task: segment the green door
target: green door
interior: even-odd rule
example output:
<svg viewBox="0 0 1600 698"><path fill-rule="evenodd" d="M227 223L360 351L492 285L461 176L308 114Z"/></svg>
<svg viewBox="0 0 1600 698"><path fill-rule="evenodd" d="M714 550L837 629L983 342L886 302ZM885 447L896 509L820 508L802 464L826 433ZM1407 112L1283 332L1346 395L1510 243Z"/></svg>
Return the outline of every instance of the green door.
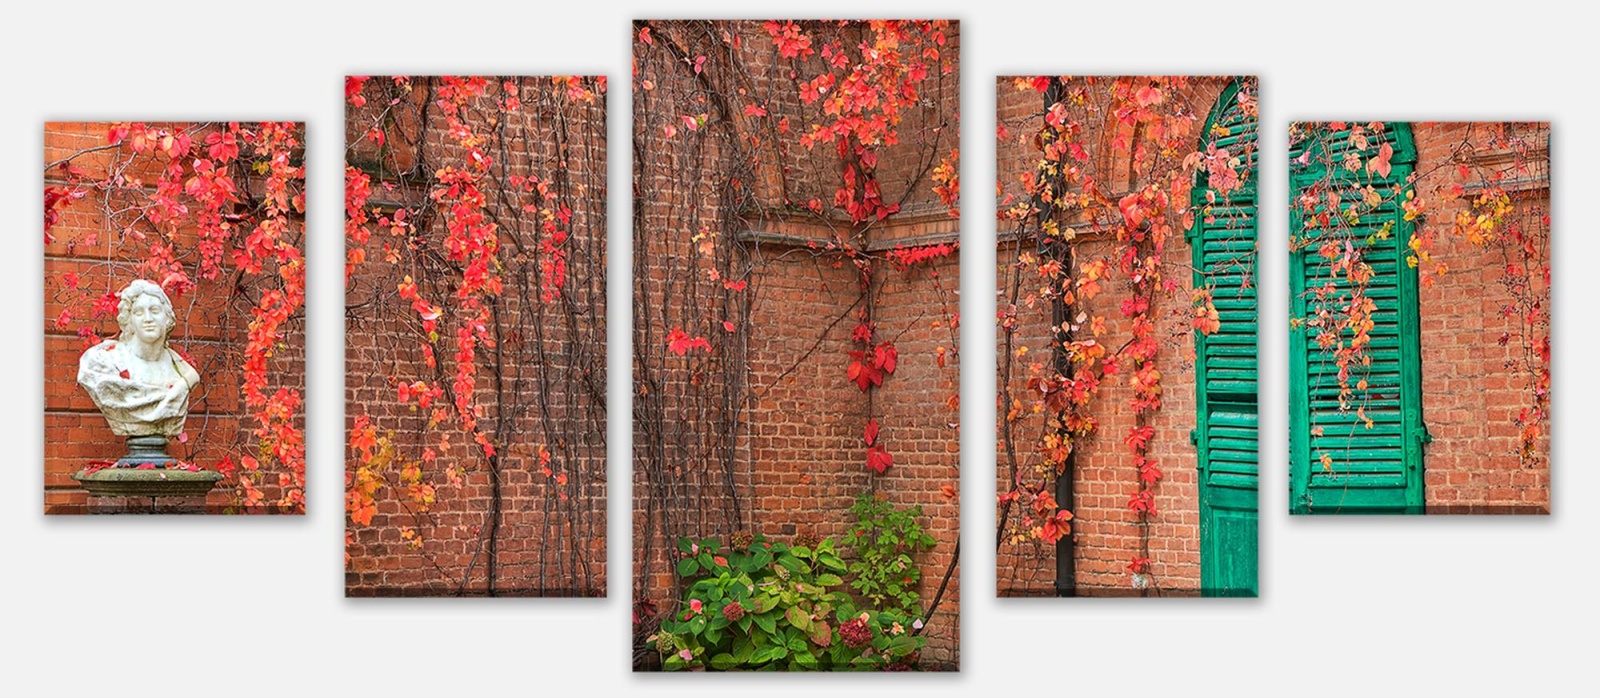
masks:
<svg viewBox="0 0 1600 698"><path fill-rule="evenodd" d="M1257 298L1255 280L1257 225L1257 116L1239 101L1240 82L1235 81L1222 93L1207 120L1201 141L1240 159L1238 186L1211 183L1203 168L1192 191L1195 222L1188 234L1193 256L1195 289L1209 289L1220 325L1214 333L1195 333L1197 425L1194 435L1198 456L1199 510L1202 594L1209 596L1255 596L1257 592L1258 463L1257 410Z"/></svg>
<svg viewBox="0 0 1600 698"><path fill-rule="evenodd" d="M1410 248L1413 226L1402 210L1416 158L1408 125L1401 123L1386 124L1382 131L1354 123L1304 126L1291 135L1290 168L1291 217L1290 456L1291 511L1298 514L1368 513L1373 514L1423 513L1422 445L1428 438L1422 422L1417 287L1418 279ZM1352 345L1354 330L1326 331L1326 310L1336 318L1349 317L1348 306L1356 292L1371 300L1369 346L1340 368L1338 349ZM1340 269L1341 250L1355 250L1371 275L1365 286L1351 282L1352 273ZM1366 165L1386 145L1393 150L1388 174ZM1328 211L1329 192L1337 195L1338 211ZM1308 211L1300 202L1303 193L1317 204Z"/></svg>

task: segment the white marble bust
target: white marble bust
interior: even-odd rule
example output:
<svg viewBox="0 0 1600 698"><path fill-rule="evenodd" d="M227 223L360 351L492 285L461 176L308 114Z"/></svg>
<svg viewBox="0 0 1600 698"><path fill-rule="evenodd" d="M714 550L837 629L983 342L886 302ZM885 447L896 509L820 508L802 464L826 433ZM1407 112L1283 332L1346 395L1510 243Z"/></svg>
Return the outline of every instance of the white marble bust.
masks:
<svg viewBox="0 0 1600 698"><path fill-rule="evenodd" d="M159 285L143 279L132 282L120 292L117 317L121 331L120 335L89 348L80 357L77 381L89 394L108 422L114 434L121 436L175 436L183 431L190 391L199 381L199 375L192 366L168 346L167 339L176 322L172 304Z"/></svg>

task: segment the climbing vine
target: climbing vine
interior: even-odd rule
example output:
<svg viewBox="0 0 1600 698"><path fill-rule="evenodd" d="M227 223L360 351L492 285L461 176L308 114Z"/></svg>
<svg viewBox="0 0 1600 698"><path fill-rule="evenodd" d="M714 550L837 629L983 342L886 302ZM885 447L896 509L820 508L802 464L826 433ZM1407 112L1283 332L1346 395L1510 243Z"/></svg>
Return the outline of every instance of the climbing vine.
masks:
<svg viewBox="0 0 1600 698"><path fill-rule="evenodd" d="M347 315L368 340L353 340L350 462L346 472L347 560L362 589L372 593L404 593L387 582L360 582L359 573L387 555L410 555L408 565L429 572L411 591L454 594L593 595L602 590L604 438L603 268L604 194L604 77L409 77L347 78L346 259ZM380 538L386 529L398 529L405 550L387 549Z"/></svg>
<svg viewBox="0 0 1600 698"><path fill-rule="evenodd" d="M1520 347L1503 365L1526 395L1515 416L1517 457L1526 467L1538 466L1549 417L1549 289L1548 126L1543 124L1477 123L1455 125L1459 133L1443 146L1444 155L1394 181L1392 125L1381 122L1291 123L1292 170L1318 175L1299 184L1293 204L1304 226L1291 237L1291 246L1312 253L1330 281L1307 289L1309 313L1290 321L1311 331L1319 349L1334 356L1341 409L1354 411L1358 424L1374 428L1368 411L1376 305L1369 291L1376 270L1368 248L1401 235L1392 219L1373 231L1370 223L1386 211L1395 211L1414 228L1404 244L1404 264L1417 270L1422 305L1428 307L1430 291L1458 262L1442 252L1447 237L1458 253L1474 250L1496 256L1501 267L1498 282L1503 299L1497 312L1511 327L1496 338L1498 345ZM1325 470L1336 468L1332 454L1316 454ZM1430 213L1443 210L1443 220L1430 219ZM1421 123L1418 128L1453 126Z"/></svg>
<svg viewBox="0 0 1600 698"><path fill-rule="evenodd" d="M1411 186L1414 174L1398 186L1388 186L1395 150L1382 122L1366 124L1291 124L1290 141L1300 152L1290 165L1297 172L1317 168L1323 176L1296 191L1294 205L1303 222L1301 230L1291 231L1291 248L1314 250L1317 263L1327 268L1329 281L1309 289L1308 317L1292 319L1310 330L1319 350L1332 354L1337 371L1339 409L1355 411L1357 420L1371 430L1373 422L1366 412L1376 303L1368 292L1375 272L1367 249L1374 244L1392 239L1400 233L1391 219L1369 234L1365 232L1374 214L1384 207L1405 206L1404 220L1417 220L1422 208ZM1333 455L1325 452L1317 454L1325 471L1333 468Z"/></svg>
<svg viewBox="0 0 1600 698"><path fill-rule="evenodd" d="M1188 333L1214 334L1220 326L1208 283L1188 290L1185 280L1193 271L1207 277L1216 270L1194 270L1170 257L1168 243L1210 214L1210 206L1191 207L1191 191L1197 172L1209 175L1209 196L1223 196L1240 185L1247 154L1212 146L1199 127L1220 84L1216 79L1177 77L1041 77L1001 78L998 89L1033 95L1032 107L1012 118L1002 118L997 135L1005 173L1007 148L1027 153L1015 180L997 182L1002 267L1000 271L998 395L1001 484L997 505L997 549L1047 551L1071 536L1078 514L1060 498L1072 495L1075 459L1107 435L1125 466L1125 507L1137 526L1137 543L1125 566L1137 588L1157 590L1150 545L1164 467L1155 456L1156 417L1166 398L1160 365L1188 366L1194 359ZM1237 93L1242 107L1254 112L1254 85ZM1102 436L1107 420L1113 416L1126 430ZM1122 404L1106 404L1104 394L1126 395ZM1181 357L1159 362L1175 346L1184 348ZM1115 292L1120 300L1098 298Z"/></svg>
<svg viewBox="0 0 1600 698"><path fill-rule="evenodd" d="M1466 124L1464 136L1452 150L1446 179L1420 200L1413 194L1401 203L1407 217L1425 222L1428 198L1457 209L1449 221L1449 235L1475 249L1498 255L1501 266L1498 283L1504 295L1498 313L1513 326L1494 339L1499 346L1513 345L1520 349L1502 365L1519 382L1525 398L1514 419L1517 429L1517 457L1526 468L1542 464L1544 439L1548 434L1550 387L1550 242L1551 220L1547 197L1550 177L1548 124L1500 123ZM1426 269L1420 280L1426 290L1448 271L1448 261L1431 256L1443 224L1422 224L1411 242L1407 263Z"/></svg>
<svg viewBox="0 0 1600 698"><path fill-rule="evenodd" d="M940 369L959 365L959 313L939 269L956 251L955 239L891 235L891 226L904 217L958 216L959 184L956 123L942 103L954 97L953 24L940 21L796 22L673 22L636 22L634 67L636 460L640 511L647 521L636 556L636 621L655 617L656 559L671 553L656 547L663 541L733 535L760 525L764 512L747 502L747 468L757 467L738 448L749 435L751 411L771 390L820 362L840 361L834 379L860 392L867 408L859 428L860 475L847 479L869 489L896 467L896 428L878 405L907 361L928 361ZM828 283L817 292L844 299L819 338L804 338L797 356L782 356L775 375L751 375L752 348L786 332L770 323L752 328L771 264L810 261ZM931 307L891 323L882 315L886 294L899 293L900 284L932 285ZM946 337L929 357L903 354L903 336L920 324ZM848 345L835 359L821 350L833 328L848 329ZM915 628L919 633L944 592L942 585ZM959 405L953 393L943 406L954 415ZM673 574L674 588L687 581Z"/></svg>
<svg viewBox="0 0 1600 698"><path fill-rule="evenodd" d="M76 332L86 349L101 340L100 333L116 315L117 292L133 278L147 278L161 285L190 331L174 332L173 347L196 367L203 379L191 403L211 406L236 390L242 400L248 438L236 440L219 426L211 432L212 414L191 415L186 424L201 427L198 435L180 434L176 439L207 455L200 461L181 465L221 471L230 496L226 511L304 513L305 451L301 389L305 290L303 125L277 122L161 124L122 122L104 126L103 140L48 163L45 170L44 228L47 259L98 260L57 274L53 301L63 308L54 320L56 330ZM94 227L73 226L70 235L56 235L66 215L85 208L94 212ZM228 332L243 324L242 343Z"/></svg>

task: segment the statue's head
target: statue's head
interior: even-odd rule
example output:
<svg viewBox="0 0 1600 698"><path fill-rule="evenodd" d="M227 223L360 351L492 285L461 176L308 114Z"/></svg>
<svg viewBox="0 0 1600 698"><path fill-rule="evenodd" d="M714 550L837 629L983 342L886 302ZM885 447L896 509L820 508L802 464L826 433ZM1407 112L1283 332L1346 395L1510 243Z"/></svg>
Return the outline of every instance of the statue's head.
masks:
<svg viewBox="0 0 1600 698"><path fill-rule="evenodd" d="M140 340L148 344L165 343L176 322L175 312L169 299L159 285L147 280L140 279L132 282L120 292L119 297L117 318L121 331L120 340L126 341Z"/></svg>

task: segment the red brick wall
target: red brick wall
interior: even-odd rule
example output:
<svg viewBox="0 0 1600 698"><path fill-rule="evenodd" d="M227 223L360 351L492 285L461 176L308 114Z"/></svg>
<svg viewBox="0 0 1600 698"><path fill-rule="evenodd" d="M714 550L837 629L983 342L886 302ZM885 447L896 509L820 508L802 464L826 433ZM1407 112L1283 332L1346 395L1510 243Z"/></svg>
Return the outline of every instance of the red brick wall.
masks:
<svg viewBox="0 0 1600 698"><path fill-rule="evenodd" d="M960 569L951 569L960 528L959 325L959 295L960 262L955 254L903 270L885 266L877 272L875 317L881 335L893 338L899 353L898 369L872 396L871 411L881 425L880 442L894 454L894 466L883 475L872 477L874 491L901 506L921 505L924 516L921 523L939 544L923 555L921 592L925 605L930 602L948 572L948 588L928 631L929 644L923 655L933 662L954 665L959 658ZM885 236L891 239L926 238L947 234L954 238L958 223L948 217L919 223L908 223L904 234L892 227ZM864 473L859 447L846 466ZM945 366L938 365L938 349L946 349ZM851 444L860 444L858 429Z"/></svg>
<svg viewBox="0 0 1600 698"><path fill-rule="evenodd" d="M55 240L45 245L45 512L50 513L84 513L90 503L88 495L69 477L94 461L117 459L128 452L123 438L114 436L87 393L75 382L79 357L86 347L119 334L115 315L93 317L92 301L107 292L117 292L144 273L139 268L148 246L141 236L157 234L146 224L133 225L134 235L124 233L133 217L123 214L109 220L105 210L147 204L164 161L152 155L135 155L130 145L106 148L109 123L46 123L44 162L70 161L82 183L104 180L114 167L144 186L93 193L70 204L50 233ZM242 355L253 296L269 286L254 277L235 274L230 267L212 281L199 278L194 227L185 225L171 242L198 288L173 299L177 322L169 338L171 345L188 356L202 380L191 392L184 440L173 439L166 450L175 457L213 471L224 457L238 464L242 455L256 455L255 420L246 411L241 397ZM304 383L304 315L300 311L283 328L284 345L272 355L267 373L273 385L300 390ZM212 490L202 506L208 512L243 512L236 478L230 478ZM197 148L217 126L193 123L168 123L149 126L190 133ZM95 509L149 510L149 499L96 501ZM278 476L270 462L260 484L269 503L279 497ZM72 187L67 172L55 167L44 174L45 186ZM296 219L289 238L299 241L304 224ZM77 275L77 289L68 288L67 274ZM88 340L78 334L86 326L97 336ZM248 192L253 182L240 179L238 184ZM276 513L274 506L258 510Z"/></svg>
<svg viewBox="0 0 1600 698"><path fill-rule="evenodd" d="M1167 240L1162 262L1166 279L1177 284L1171 292L1156 294L1151 313L1162 346L1154 364L1161 374L1162 406L1148 422L1156 429L1147 455L1159 463L1164 476L1155 487L1155 510L1148 529L1151 580L1161 595L1196 595L1200 588L1197 456L1189 434L1195 427L1194 348L1189 291L1193 288L1191 249L1177 229ZM1075 458L1072 535L1078 595L1124 595L1136 593L1128 562L1143 554L1138 516L1127 505L1139 487L1138 472L1120 438L1136 423L1129 402L1134 393L1125 380L1114 376L1103 380L1091 411L1099 421L1096 435L1078 445ZM1006 194L1022 198L1019 176L1034 169L1040 156L1031 139L1041 123L1044 101L1034 89L1018 90L1010 77L997 80L997 117L1009 133L998 142L997 175ZM1047 301L1027 305L1026 300L1043 282L1036 275L1023 279L1010 385L1013 397L1025 407L1033 402L1025 392L1032 366L1048 372L1051 361L1051 304ZM1054 595L1056 548L1033 540L1005 540L997 551L997 593L1005 597ZM1129 321L1119 312L1119 304L1129 296L1127 279L1115 273L1100 295L1078 304L1080 313L1104 318L1111 351L1130 336ZM1103 178L1118 195L1126 190L1127 152L1114 149L1105 123L1085 123L1085 141L1094 145L1086 168L1113 175ZM1197 78L1182 97L1194 106L1196 135L1228 78ZM1019 462L1038 461L1032 450L1044 431L1043 415L1025 415L1012 426ZM1016 238L1000 238L997 247L997 279L1001 311L1010 303L1011 272L1018 255ZM1075 250L1080 263L1109 255L1116 243L1106 233L1080 237ZM1011 489L1003 435L997 439L997 487L1003 492ZM1034 254L1031 236L1022 252ZM1002 420L1011 406L998 405ZM1003 332L996 351L1005 352Z"/></svg>
<svg viewBox="0 0 1600 698"><path fill-rule="evenodd" d="M1418 153L1416 192L1431 204L1423 228L1436 241L1433 256L1449 268L1431 287L1419 290L1424 412L1424 422L1434 440L1424 446L1424 494L1429 513L1478 513L1549 512L1549 428L1535 445L1534 458L1525 463L1517 454L1521 446L1516 418L1521 409L1532 404L1529 372L1506 364L1523 361L1526 349L1518 334L1519 319L1501 312L1512 298L1501 280L1508 260L1496 246L1478 247L1450 231L1457 212L1469 208L1471 195L1454 200L1441 194L1457 183L1472 188L1492 172L1505 172L1508 179L1532 180L1514 187L1515 223L1534 229L1549 210L1548 124L1514 128L1539 146L1528 155L1529 171L1516 173L1504 150L1490 146L1494 124L1418 123L1412 125ZM1549 285L1538 280L1533 290L1546 299L1544 318L1548 320ZM1457 164L1468 164L1469 175L1464 182L1457 172ZM1537 254L1544 269L1550 265L1547 248ZM1549 338L1547 325L1535 336ZM1503 333L1511 336L1504 346L1498 342Z"/></svg>
<svg viewBox="0 0 1600 698"><path fill-rule="evenodd" d="M737 215L735 177L747 182L781 179L776 161L762 163L727 121L741 112L697 96L705 79L727 79L722 61L709 63L702 79L679 63L687 51L707 55L687 43L695 38L660 24L651 27L656 36L655 51L643 51L635 41L633 93L634 268L633 389L633 598L648 600L669 611L676 594L670 551L679 537L722 537L754 527L753 473L746 458L750 429L743 416L754 379L746 379L747 338L754 334L749 301L769 281L749 273L753 263L736 239L749 225ZM714 351L688 350L680 355L668 350L666 337L674 329L709 340ZM689 131L681 116L716 113L717 124ZM721 276L748 282L747 291L736 293L708 275L713 270ZM783 91L758 90L776 114ZM721 322L733 322L736 333L727 333ZM646 25L636 22L635 37Z"/></svg>
<svg viewBox="0 0 1600 698"><path fill-rule="evenodd" d="M408 93L389 78L373 77L362 88L367 105L347 107L346 137L355 146L348 161L373 175L371 206L386 215L402 204L413 213L415 248L432 252L387 259L383 246L407 247L375 222L367 257L347 284L346 389L349 425L363 416L394 442L400 460L386 469L370 525L349 523L346 589L348 595L468 595L599 596L605 591L605 310L606 160L604 91L590 101L569 98L566 85L545 77L491 78L487 93L468 104L463 117L486 142L482 150L495 160L486 181L487 211L499 228L502 293L492 301L494 345L478 345L475 402L483 407L479 425L497 449L501 491L496 499L491 464L456 419L430 427L430 412L398 401L398 385L419 380L449 386L454 378L456 317L450 311L461 274L442 260L445 219L427 200L438 167L465 167L467 152L449 132L437 99L438 79L414 78ZM541 209L556 211L560 205L571 210L565 283L557 297L541 299ZM416 312L394 289L411 274L428 300L446 309L435 348L439 370L426 366ZM424 511L404 495L403 462L415 462L447 432L452 444L423 466L423 476L436 486L436 501ZM512 180L537 176L554 189L545 201ZM364 134L377 123L387 130L384 150ZM357 469L360 455L351 448L346 468ZM550 455L550 474L544 473L540 448ZM504 106L508 93L521 101L513 110ZM459 469L459 482L450 481L450 468Z"/></svg>
<svg viewBox="0 0 1600 698"><path fill-rule="evenodd" d="M763 247L760 252L773 258L761 267L750 324L748 381L753 393L748 414L748 431L740 457L748 461L754 485L749 500L757 530L777 540L792 540L796 535L841 536L850 528L846 513L858 494L870 488L873 478L861 464L860 434L869 408L858 387L846 380L841 359L853 347L850 336L855 317L850 308L857 297L855 268L834 266L835 258L783 253L793 249Z"/></svg>
<svg viewBox="0 0 1600 698"><path fill-rule="evenodd" d="M816 198L831 208L840 174L831 144L807 151L769 127L787 116L796 130L817 118L816 107L799 103L785 61L774 70L772 45L760 22L717 23L711 35L739 36L736 72L721 60L709 61L700 77L675 61L676 54L719 56L704 36L682 32L675 22L652 22L655 45L647 52L635 41L635 593L670 611L678 595L666 552L678 535L723 536L737 530L754 530L783 541L799 536L843 536L852 522L849 508L862 492L876 492L899 506L924 505L923 524L939 543L922 561L922 595L930 601L952 560L958 531L958 500L942 494L941 485L959 485L957 421L958 358L947 313L957 310L958 264L954 255L903 272L881 258L900 243L954 242L959 228L932 190L928 173L957 143L959 87L955 71L929 80L928 105L911 111L901 126L902 145L884 148L877 168L888 201L901 201L901 212L876 225L853 229L848 218L797 211ZM901 356L896 372L867 394L847 379L851 334L864 296L855 264L826 246L835 234L855 237L852 245L877 259L870 281L877 342L893 338ZM958 571L929 626L923 666L951 668L959 663ZM715 101L701 101L701 88L737 78L737 98L766 105L766 120L744 119L741 100L732 104L733 121L686 132L680 114L723 114ZM877 419L895 464L881 477L866 470L862 431L869 416ZM674 328L708 339L713 349L679 356L666 350L664 336ZM745 291L728 291L710 272L750 282ZM949 352L944 369L935 363L938 346ZM947 49L953 57L960 37L953 28ZM736 323L733 334L721 327L724 319Z"/></svg>

